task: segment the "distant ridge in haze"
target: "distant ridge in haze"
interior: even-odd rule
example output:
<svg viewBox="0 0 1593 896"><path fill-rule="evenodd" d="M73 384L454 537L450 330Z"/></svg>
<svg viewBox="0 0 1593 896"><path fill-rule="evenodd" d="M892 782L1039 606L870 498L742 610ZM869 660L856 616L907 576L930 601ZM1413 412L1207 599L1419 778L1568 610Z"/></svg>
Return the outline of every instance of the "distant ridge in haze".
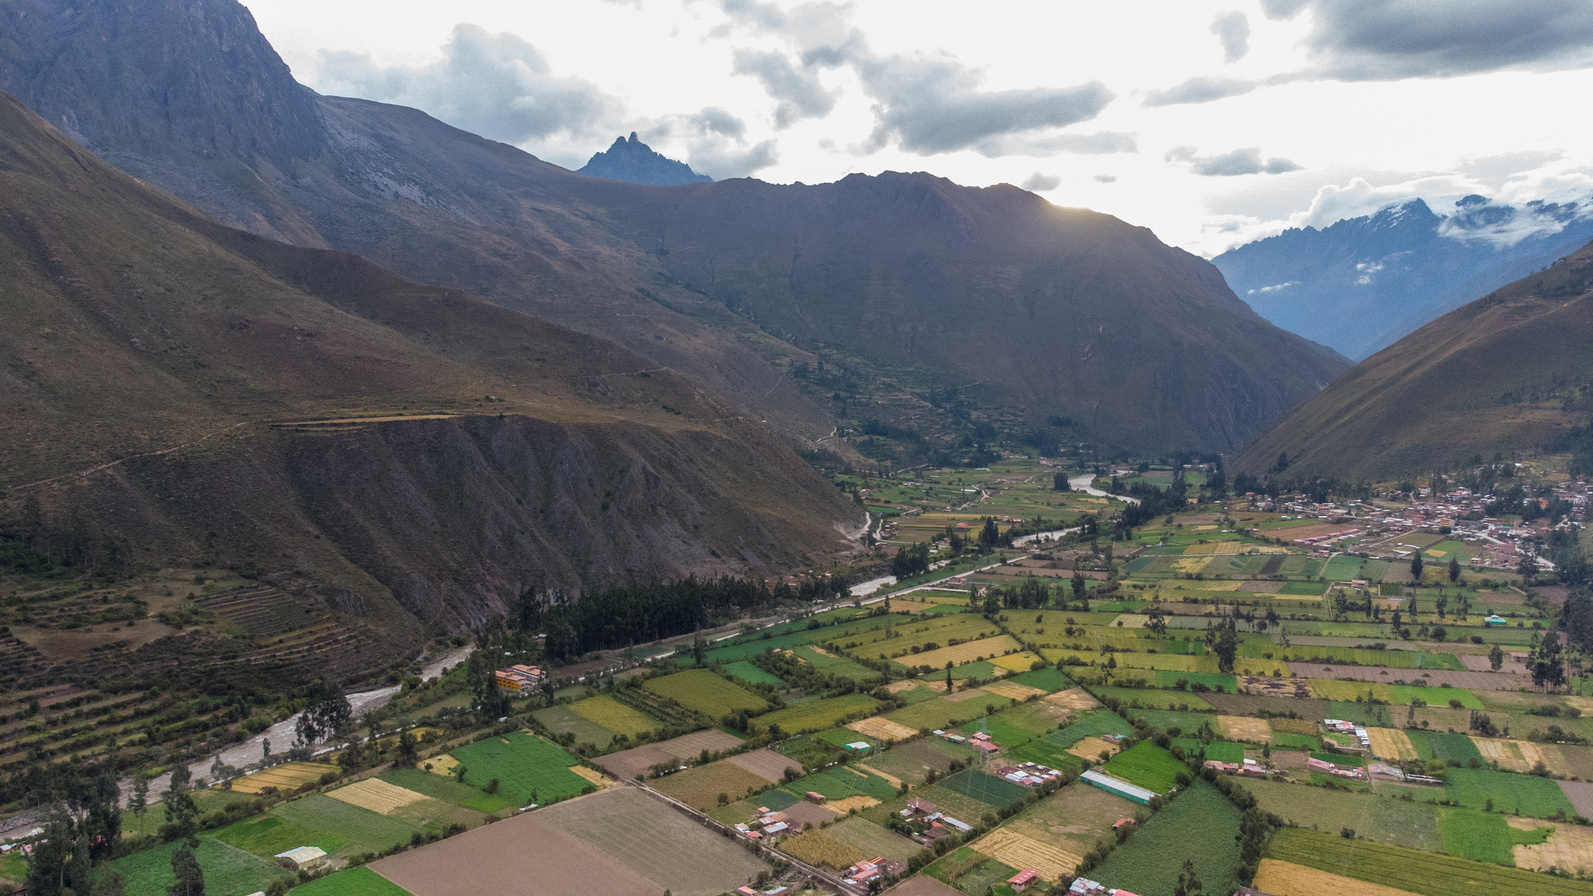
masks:
<svg viewBox="0 0 1593 896"><path fill-rule="evenodd" d="M1341 220L1326 228L1298 228L1230 250L1212 259L1236 293L1261 315L1281 327L1331 347L1355 360L1367 357L1442 314L1543 267L1593 239L1593 196L1531 202L1517 208L1474 195L1462 198L1439 214L1421 199L1385 207L1372 215Z"/></svg>
<svg viewBox="0 0 1593 896"><path fill-rule="evenodd" d="M1552 448L1571 426L1586 424L1593 405L1593 249L1593 242L1547 268L1442 316L1362 362L1286 418L1241 454L1234 467L1260 476L1270 472L1283 478L1331 476L1353 479L1387 479L1453 467L1479 455L1490 461L1497 452L1509 457ZM1277 472L1279 453L1288 455L1287 469Z"/></svg>
<svg viewBox="0 0 1593 896"><path fill-rule="evenodd" d="M696 173L686 164L661 155L639 140L636 133L632 132L628 139L621 137L606 151L597 153L577 172L586 175L649 185L664 186L694 183L711 183L713 179Z"/></svg>

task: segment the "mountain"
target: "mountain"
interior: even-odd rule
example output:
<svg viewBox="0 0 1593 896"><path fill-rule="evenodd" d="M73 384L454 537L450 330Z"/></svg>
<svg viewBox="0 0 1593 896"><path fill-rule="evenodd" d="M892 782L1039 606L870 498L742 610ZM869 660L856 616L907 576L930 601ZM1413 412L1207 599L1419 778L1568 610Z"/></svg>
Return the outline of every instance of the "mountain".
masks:
<svg viewBox="0 0 1593 896"><path fill-rule="evenodd" d="M161 568L245 570L276 595L273 612L316 613L353 640L319 673L357 679L441 633L463 631L506 609L527 586L583 587L703 573L791 569L842 546L836 525L860 518L857 508L768 428L615 343L547 323L454 290L414 283L344 252L295 247L227 227L102 162L9 97L0 94L0 428L1 559L60 558L110 581ZM52 633L48 644L69 656L92 645L106 671L129 659L90 628ZM10 630L19 636L52 595L35 595Z"/></svg>
<svg viewBox="0 0 1593 896"><path fill-rule="evenodd" d="M1457 201L1442 215L1420 199L1387 207L1370 216L1342 220L1326 228L1295 229L1230 250L1212 259L1235 291L1261 315L1281 327L1332 347L1352 359L1363 359L1447 311L1546 266L1593 238L1593 196L1530 202L1517 209L1472 194Z"/></svg>
<svg viewBox="0 0 1593 896"><path fill-rule="evenodd" d="M1361 363L1293 413L1241 454L1234 467L1259 475L1275 469L1280 452L1290 461L1284 476L1335 476L1356 479L1388 478L1452 467L1476 456L1514 455L1552 448L1573 426L1586 423L1593 383L1593 247L1593 242L1547 268L1440 317Z"/></svg>
<svg viewBox="0 0 1593 896"><path fill-rule="evenodd" d="M577 172L590 176L658 186L713 182L711 177L695 173L688 165L661 155L639 140L633 131L628 138L619 137L607 151L597 153Z"/></svg>
<svg viewBox="0 0 1593 896"><path fill-rule="evenodd" d="M413 109L315 95L294 82L235 0L151 0L133 10L106 0L90 0L63 14L48 0L0 3L3 85L114 164L187 200L227 224L299 245L349 251L416 280L451 287L620 344L809 447L858 421L882 420L954 445L1043 425L1057 438L1147 449L1225 449L1244 444L1347 367L1345 359L1272 326L1235 298L1214 267L1112 217L1054 206L1011 187L972 190L923 174L852 177L828 186L774 185L745 180L660 187L581 176L445 125ZM160 124L153 137L118 124L144 118Z"/></svg>

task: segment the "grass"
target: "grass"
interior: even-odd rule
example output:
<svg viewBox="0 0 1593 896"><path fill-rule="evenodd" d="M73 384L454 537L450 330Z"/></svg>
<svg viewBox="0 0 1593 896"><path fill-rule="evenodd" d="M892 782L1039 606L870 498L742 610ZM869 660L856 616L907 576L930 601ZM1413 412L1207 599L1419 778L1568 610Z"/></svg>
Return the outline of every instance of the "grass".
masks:
<svg viewBox="0 0 1593 896"><path fill-rule="evenodd" d="M275 878L287 876L285 870L272 862L210 837L204 837L195 853L204 874L208 893L238 896L266 889ZM127 894L164 894L175 879L171 870L170 857L177 844L168 844L142 851L112 862L111 867L125 879Z"/></svg>
<svg viewBox="0 0 1593 896"><path fill-rule="evenodd" d="M785 681L745 660L728 663L723 667L725 672L742 681L753 684L772 684L778 686L783 686Z"/></svg>
<svg viewBox="0 0 1593 896"><path fill-rule="evenodd" d="M349 840L334 831L312 829L272 814L265 814L216 830L213 835L216 839L260 857L268 859L280 853L302 846L317 846L330 855L337 853Z"/></svg>
<svg viewBox="0 0 1593 896"><path fill-rule="evenodd" d="M1128 735L1134 732L1133 726L1115 713L1103 709L1084 716L1071 724L1044 738L1047 743L1065 749L1083 738L1093 736L1098 737L1109 734Z"/></svg>
<svg viewBox="0 0 1593 896"><path fill-rule="evenodd" d="M335 873L295 888L290 892L296 896L411 896L408 892L367 867L362 866Z"/></svg>
<svg viewBox="0 0 1593 896"><path fill-rule="evenodd" d="M1493 810L1539 818L1552 818L1562 811L1567 816L1575 815L1575 810L1555 781L1535 776L1479 769L1449 769L1444 793L1448 799L1466 808L1487 809L1491 800Z"/></svg>
<svg viewBox="0 0 1593 896"><path fill-rule="evenodd" d="M649 680L642 685L648 691L674 700L682 706L716 720L742 709L761 712L768 704L760 697L705 669L693 669Z"/></svg>
<svg viewBox="0 0 1593 896"><path fill-rule="evenodd" d="M1476 744L1469 736L1428 731L1408 730L1406 734L1417 751L1419 758L1425 760L1440 759L1453 764L1464 764L1474 759L1481 760L1481 753Z"/></svg>
<svg viewBox="0 0 1593 896"><path fill-rule="evenodd" d="M498 737L493 737L453 750L451 755L466 767L465 783L483 790L488 790L493 779L499 780L498 793L512 805L522 805L530 802L547 803L582 793L591 783L568 769L577 761L552 742L540 737L517 731Z"/></svg>
<svg viewBox="0 0 1593 896"><path fill-rule="evenodd" d="M1053 692L1064 690L1073 686L1073 682L1055 666L1027 672L1015 676L1010 680L1016 683Z"/></svg>
<svg viewBox="0 0 1593 896"><path fill-rule="evenodd" d="M1431 706L1451 706L1453 701L1458 701L1461 708L1481 710L1485 707L1474 693L1467 689L1404 685L1394 685L1389 688L1393 698L1391 702L1400 705L1407 705L1419 699Z"/></svg>
<svg viewBox="0 0 1593 896"><path fill-rule="evenodd" d="M1241 763L1245 757L1245 749L1242 744L1219 741L1214 741L1208 744L1194 738L1173 738L1172 744L1181 747L1187 756L1194 756L1204 748L1206 759L1230 763Z"/></svg>
<svg viewBox="0 0 1593 896"><path fill-rule="evenodd" d="M1321 744L1320 738L1312 736L1283 732L1273 732L1272 743L1275 748L1299 749L1315 751L1319 749Z"/></svg>
<svg viewBox="0 0 1593 896"><path fill-rule="evenodd" d="M570 708L574 713L591 721L610 731L633 738L650 732L660 727L659 723L640 712L607 696L598 696L571 704Z"/></svg>
<svg viewBox="0 0 1593 896"><path fill-rule="evenodd" d="M1112 687L1097 687L1092 690L1098 698L1104 699L1110 697L1120 701L1129 708L1165 709L1183 711L1212 711L1211 705L1199 697L1186 691Z"/></svg>
<svg viewBox="0 0 1593 896"><path fill-rule="evenodd" d="M383 772L377 776L380 780L459 806L484 795L481 791L448 777L415 769L396 769Z"/></svg>
<svg viewBox="0 0 1593 896"><path fill-rule="evenodd" d="M1209 784L1199 780L1143 825L1127 842L1114 850L1104 863L1088 877L1142 894L1170 894L1174 889L1185 859L1192 861L1207 893L1232 893L1237 886L1239 810Z"/></svg>
<svg viewBox="0 0 1593 896"><path fill-rule="evenodd" d="M721 760L674 773L654 782L652 786L661 792L704 811L719 805L719 795L724 795L727 802L740 799L769 785L767 780L726 760Z"/></svg>
<svg viewBox="0 0 1593 896"><path fill-rule="evenodd" d="M1290 825L1336 833L1345 828L1353 829L1358 836L1382 843L1435 851L1441 848L1442 840L1439 831L1439 807L1423 802L1408 802L1369 794L1327 789L1305 785L1259 780L1245 780L1241 786L1256 798L1261 809L1278 815Z"/></svg>
<svg viewBox="0 0 1593 896"><path fill-rule="evenodd" d="M833 800L856 796L867 796L883 801L892 799L898 795L898 790L883 778L865 771L845 766L838 766L829 770L805 777L787 786L790 793L803 794L809 791L817 792Z"/></svg>
<svg viewBox="0 0 1593 896"><path fill-rule="evenodd" d="M987 705L1000 709L1012 705L1011 699L988 693L982 693L978 696L965 700L949 700L943 697L899 709L884 715L887 719L915 728L928 730L941 729L978 718L986 712Z"/></svg>
<svg viewBox="0 0 1593 896"><path fill-rule="evenodd" d="M1443 812L1439 821L1443 850L1447 854L1477 861L1508 865L1514 865L1512 850L1513 840L1510 827L1501 815L1464 809L1454 809Z"/></svg>
<svg viewBox="0 0 1593 896"><path fill-rule="evenodd" d="M1472 896L1517 896L1526 892L1539 896L1593 896L1593 883L1569 879L1455 857L1294 828L1285 828L1275 833L1268 850L1267 857L1427 896L1451 896L1460 892Z"/></svg>
<svg viewBox="0 0 1593 896"><path fill-rule="evenodd" d="M975 769L968 769L940 781L940 786L994 807L1000 810L1020 801L1031 792L1022 786Z"/></svg>
<svg viewBox="0 0 1593 896"><path fill-rule="evenodd" d="M1103 768L1109 774L1158 793L1166 793L1175 786L1175 778L1180 773L1189 774L1189 768L1153 742L1146 740L1115 756Z"/></svg>
<svg viewBox="0 0 1593 896"><path fill-rule="evenodd" d="M422 828L399 818L386 816L330 798L322 794L316 794L275 807L270 814L305 829L333 834L347 841L341 849L346 853L378 851L399 843L408 843L412 835Z"/></svg>
<svg viewBox="0 0 1593 896"><path fill-rule="evenodd" d="M765 729L776 725L783 731L790 733L802 733L834 727L844 721L872 715L880 703L865 694L850 694L844 696L814 700L798 704L757 717L753 720L756 725Z"/></svg>

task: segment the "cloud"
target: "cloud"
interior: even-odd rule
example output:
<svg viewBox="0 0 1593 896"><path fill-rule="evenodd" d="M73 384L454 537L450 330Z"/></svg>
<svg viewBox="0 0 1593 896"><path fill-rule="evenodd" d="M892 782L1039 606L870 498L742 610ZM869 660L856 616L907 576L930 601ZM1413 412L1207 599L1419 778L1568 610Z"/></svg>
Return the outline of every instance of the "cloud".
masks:
<svg viewBox="0 0 1593 896"><path fill-rule="evenodd" d="M1022 189L1034 192L1047 192L1055 189L1061 185L1061 177L1056 175L1046 175L1036 171L1020 185Z"/></svg>
<svg viewBox="0 0 1593 896"><path fill-rule="evenodd" d="M319 87L323 93L344 94L419 108L455 126L489 138L516 144L561 134L577 137L603 136L620 129L621 104L588 81L554 75L540 51L513 33L491 34L477 25L459 24L443 48L444 59L423 67L381 67L368 55L343 52L324 52Z"/></svg>
<svg viewBox="0 0 1593 896"><path fill-rule="evenodd" d="M1118 180L1117 176L1113 175L1098 174L1093 178L1096 182L1103 183L1114 183Z"/></svg>
<svg viewBox="0 0 1593 896"><path fill-rule="evenodd" d="M1225 51L1225 63L1235 63L1248 54L1250 31L1248 19L1243 12L1231 11L1217 16L1210 27L1210 31L1218 37Z"/></svg>
<svg viewBox="0 0 1593 896"><path fill-rule="evenodd" d="M757 0L722 0L721 7L726 14L734 19L770 30L779 29L787 23L787 17L779 7L771 3L757 2Z"/></svg>
<svg viewBox="0 0 1593 896"><path fill-rule="evenodd" d="M1300 281L1289 281L1273 285L1250 289L1246 291L1246 295L1268 294L1285 290L1292 287L1300 285Z"/></svg>
<svg viewBox="0 0 1593 896"><path fill-rule="evenodd" d="M783 129L800 120L808 118L821 118L833 110L837 98L820 83L816 70L800 68L784 53L737 50L734 55L734 73L756 77L771 97L777 100L775 119L777 126Z"/></svg>
<svg viewBox="0 0 1593 896"><path fill-rule="evenodd" d="M750 144L746 140L747 126L743 120L722 107L708 107L695 114L669 117L644 130L648 141L669 142L684 150L685 161L696 171L719 180L747 176L777 163L779 158L776 143L772 139Z"/></svg>
<svg viewBox="0 0 1593 896"><path fill-rule="evenodd" d="M1256 174L1279 174L1302 169L1299 165L1287 159L1275 157L1263 159L1259 147L1243 148L1213 156L1198 156L1195 147L1181 146L1170 150L1165 156L1166 161L1177 164L1187 164L1195 174L1202 176L1236 176Z"/></svg>
<svg viewBox="0 0 1593 896"><path fill-rule="evenodd" d="M1143 105L1149 107L1203 103L1246 94L1262 86L1262 82L1200 76L1192 78L1172 88L1147 93Z"/></svg>
<svg viewBox="0 0 1593 896"><path fill-rule="evenodd" d="M1448 77L1506 69L1555 70L1593 65L1593 5L1583 0L1442 0L1287 0L1266 0L1262 7L1270 18L1289 18L1309 8L1312 24L1305 45L1318 75L1341 80L1381 80L1419 77Z"/></svg>
<svg viewBox="0 0 1593 896"><path fill-rule="evenodd" d="M873 100L876 125L868 145L878 150L894 140L904 150L925 156L970 148L993 137L1064 127L1096 117L1115 96L1099 81L1068 87L1047 87L993 91L980 90L981 76L948 57L897 55L883 58L871 57L853 60L867 93Z"/></svg>
<svg viewBox="0 0 1593 896"><path fill-rule="evenodd" d="M973 150L990 159L1016 155L1046 157L1061 153L1069 153L1094 155L1138 152L1137 138L1132 134L1116 132L1076 133L1054 131L1033 133L1006 134L988 138L972 146Z"/></svg>

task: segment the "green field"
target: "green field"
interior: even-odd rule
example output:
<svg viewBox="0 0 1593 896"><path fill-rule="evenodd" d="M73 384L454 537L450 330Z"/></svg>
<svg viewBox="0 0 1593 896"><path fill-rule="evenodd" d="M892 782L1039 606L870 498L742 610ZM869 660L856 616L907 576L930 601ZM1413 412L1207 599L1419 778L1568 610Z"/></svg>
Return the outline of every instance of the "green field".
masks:
<svg viewBox="0 0 1593 896"><path fill-rule="evenodd" d="M1440 759L1453 764L1465 764L1472 759L1481 760L1481 754L1476 744L1468 735L1411 730L1406 734L1422 760Z"/></svg>
<svg viewBox="0 0 1593 896"><path fill-rule="evenodd" d="M955 723L965 722L978 718L985 713L987 705L1000 709L1012 705L1013 701L1005 697L983 693L968 700L949 700L944 697L905 707L886 714L886 718L910 727L928 730L948 728Z"/></svg>
<svg viewBox="0 0 1593 896"><path fill-rule="evenodd" d="M753 684L772 684L776 686L783 686L785 681L745 660L728 663L724 666L724 670L729 674L742 681Z"/></svg>
<svg viewBox="0 0 1593 896"><path fill-rule="evenodd" d="M290 891L295 896L411 896L408 892L370 869L362 866L335 873L300 886Z"/></svg>
<svg viewBox="0 0 1593 896"><path fill-rule="evenodd" d="M465 782L480 789L490 789L490 780L498 779L498 794L513 805L523 805L530 802L547 803L579 794L592 784L568 769L577 761L556 745L538 736L516 731L500 737L493 737L453 750L450 754L466 768Z"/></svg>
<svg viewBox="0 0 1593 896"><path fill-rule="evenodd" d="M1104 770L1109 774L1158 793L1166 793L1175 786L1175 776L1180 773L1189 774L1189 767L1175 758L1168 752L1149 740L1145 740L1118 754L1105 764Z"/></svg>
<svg viewBox="0 0 1593 896"><path fill-rule="evenodd" d="M648 733L661 727L659 723L640 712L607 696L598 696L571 704L569 708L575 713L609 730L632 738Z"/></svg>
<svg viewBox="0 0 1593 896"><path fill-rule="evenodd" d="M1242 786L1256 798L1260 807L1279 816L1292 825L1337 833L1345 828L1353 829L1358 836L1379 842L1419 849L1437 851L1443 846L1439 831L1439 807L1424 803L1408 802L1369 794L1327 789L1305 785L1258 780L1244 780Z"/></svg>
<svg viewBox="0 0 1593 896"><path fill-rule="evenodd" d="M1207 894L1229 894L1237 888L1236 870L1240 859L1237 838L1241 813L1213 787L1199 780L1154 816L1124 844L1117 847L1089 877L1141 894L1171 894L1185 860L1192 860Z"/></svg>
<svg viewBox="0 0 1593 896"><path fill-rule="evenodd" d="M1512 850L1512 830L1503 816L1493 813L1486 813L1465 809L1453 809L1444 811L1438 822L1444 853L1472 860L1514 866Z"/></svg>
<svg viewBox="0 0 1593 896"><path fill-rule="evenodd" d="M784 732L796 734L827 729L845 721L872 715L879 705L878 701L864 694L850 694L844 696L811 700L756 717L753 722L761 731L777 725Z"/></svg>
<svg viewBox="0 0 1593 896"><path fill-rule="evenodd" d="M323 794L315 794L273 808L269 813L304 829L337 835L347 841L341 849L346 853L369 852L385 849L397 843L408 843L414 833L423 829L398 817L385 816L332 798ZM269 836L269 831L263 831L261 836Z"/></svg>
<svg viewBox="0 0 1593 896"><path fill-rule="evenodd" d="M685 708L701 713L716 721L739 710L763 711L768 705L762 698L705 669L693 669L678 673L648 680L642 686L647 690L675 701Z"/></svg>
<svg viewBox="0 0 1593 896"><path fill-rule="evenodd" d="M1487 809L1490 800L1493 810L1538 818L1551 818L1563 811L1567 817L1575 815L1575 810L1554 780L1535 776L1479 769L1453 769L1448 770L1445 794L1449 800L1467 808Z"/></svg>
<svg viewBox="0 0 1593 896"><path fill-rule="evenodd" d="M809 791L817 792L831 799L842 799L857 795L869 796L883 801L894 798L898 793L897 789L883 778L865 771L845 766L838 767L805 777L788 786L788 792L794 794L804 794Z"/></svg>
<svg viewBox="0 0 1593 896"><path fill-rule="evenodd" d="M288 875L284 869L272 862L212 838L204 837L195 853L204 874L207 892L216 896L241 896L266 889L274 879ZM164 894L175 879L171 870L170 857L177 844L168 844L142 851L112 862L111 867L125 879L127 894Z"/></svg>
<svg viewBox="0 0 1593 896"><path fill-rule="evenodd" d="M311 829L273 814L265 814L216 830L213 835L217 839L259 857L268 859L280 853L302 846L318 846L329 855L335 854L348 843L347 838L332 830Z"/></svg>
<svg viewBox="0 0 1593 896"><path fill-rule="evenodd" d="M1133 726L1116 714L1108 710L1102 709L1086 715L1071 724L1044 738L1046 742L1063 749L1070 747L1083 738L1093 736L1097 737L1109 734L1128 735L1134 732Z"/></svg>
<svg viewBox="0 0 1593 896"><path fill-rule="evenodd" d="M1593 883L1580 881L1362 840L1349 840L1334 834L1286 828L1275 833L1268 850L1268 857L1427 896L1521 896L1593 896Z"/></svg>
<svg viewBox="0 0 1593 896"><path fill-rule="evenodd" d="M939 781L940 786L1000 809L1022 800L1030 791L1022 786L975 769L968 769Z"/></svg>

